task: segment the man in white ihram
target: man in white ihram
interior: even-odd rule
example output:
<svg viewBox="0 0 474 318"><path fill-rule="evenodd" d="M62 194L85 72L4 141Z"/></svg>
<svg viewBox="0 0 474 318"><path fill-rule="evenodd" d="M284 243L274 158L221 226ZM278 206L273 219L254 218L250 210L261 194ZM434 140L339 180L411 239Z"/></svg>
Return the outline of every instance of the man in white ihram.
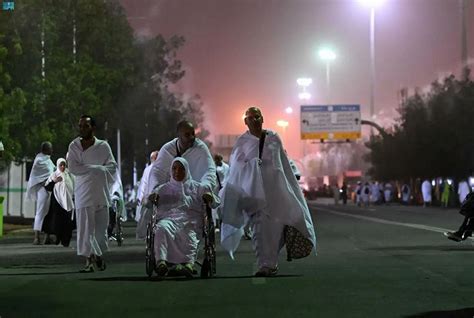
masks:
<svg viewBox="0 0 474 318"><path fill-rule="evenodd" d="M86 258L86 266L80 272L92 272L96 270L105 270L105 262L102 255L108 249L107 240L107 229L109 221L110 190L114 181L117 165L109 145L106 141L97 139L94 135L96 127L95 121L91 116L83 115L79 121L80 136L73 140L69 146L67 159L70 172L76 176L75 201L77 222L77 254Z"/></svg>
<svg viewBox="0 0 474 318"><path fill-rule="evenodd" d="M193 124L188 121L184 120L178 123L177 128L178 137L163 145L159 151L157 159L153 162L149 178L146 198L150 195L156 187L170 181L170 168L173 160L177 157L182 157L186 159L189 164L192 179L199 182L203 186L209 186L210 189L216 189L217 184L216 171L216 167L211 154L206 144L195 136L195 130Z"/></svg>
<svg viewBox="0 0 474 318"><path fill-rule="evenodd" d="M159 151L153 151L150 155L150 164L145 168L138 188L137 195L138 204L135 217L135 221L137 222L136 235L136 239L145 239L146 235L147 227L148 222L151 220L152 214L152 208L146 205L146 192L148 188L149 178L151 169L153 164L156 160Z"/></svg>
<svg viewBox="0 0 474 318"><path fill-rule="evenodd" d="M50 205L50 193L44 187L45 183L49 177L55 170L54 164L50 158L53 149L51 142L43 142L41 146L41 151L35 158L31 172L28 180L27 191L27 198L32 201L36 201L36 207L34 223L34 235L35 233L33 244L38 246L40 243L40 233L42 230L43 222L45 217L48 213ZM49 235L46 235L44 243L49 245Z"/></svg>
<svg viewBox="0 0 474 318"><path fill-rule="evenodd" d="M430 181L428 180L424 180L421 186L423 201L423 206L425 207L431 204L432 198L432 186Z"/></svg>
<svg viewBox="0 0 474 318"><path fill-rule="evenodd" d="M245 123L249 130L240 136L234 146L230 159L230 170L225 187L222 191L221 203L223 206L221 236L221 246L230 253L231 257L239 244L247 218L249 218L253 232L252 239L253 247L256 254L258 269L254 276L273 276L277 274L278 256L283 244L283 235L285 226L291 226L295 228L310 242L314 251L316 247L316 236L309 210L300 188L291 168L288 158L284 151L281 140L275 132L262 129L263 117L260 110L254 106L246 111Z"/></svg>

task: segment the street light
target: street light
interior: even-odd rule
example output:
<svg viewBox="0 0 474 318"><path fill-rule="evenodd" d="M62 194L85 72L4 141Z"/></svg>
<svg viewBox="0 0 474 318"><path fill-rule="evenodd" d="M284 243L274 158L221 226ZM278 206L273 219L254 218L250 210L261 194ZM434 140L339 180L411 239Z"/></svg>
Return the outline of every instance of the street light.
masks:
<svg viewBox="0 0 474 318"><path fill-rule="evenodd" d="M306 88L313 83L311 78L298 78L297 81L298 86L302 87L303 89L303 91L298 94L299 99L302 100L308 100L311 98L311 94L306 91Z"/></svg>
<svg viewBox="0 0 474 318"><path fill-rule="evenodd" d="M371 8L375 8L381 6L385 0L358 0L360 3Z"/></svg>
<svg viewBox="0 0 474 318"><path fill-rule="evenodd" d="M302 92L298 94L299 99L302 100L309 100L311 98L311 94L307 92Z"/></svg>
<svg viewBox="0 0 474 318"><path fill-rule="evenodd" d="M285 129L286 129L287 126L288 128L289 123L288 121L282 120L278 120L277 122L277 126L281 127Z"/></svg>
<svg viewBox="0 0 474 318"><path fill-rule="evenodd" d="M373 118L375 110L374 108L375 98L375 9L381 6L385 0L357 0L362 4L366 6L370 7L370 30L369 34L370 38L370 71L371 75L370 96L370 117Z"/></svg>
<svg viewBox="0 0 474 318"><path fill-rule="evenodd" d="M326 76L327 94L328 104L331 104L330 82L330 63L336 59L336 55L334 51L328 48L324 48L319 50L318 54L321 59L326 62Z"/></svg>

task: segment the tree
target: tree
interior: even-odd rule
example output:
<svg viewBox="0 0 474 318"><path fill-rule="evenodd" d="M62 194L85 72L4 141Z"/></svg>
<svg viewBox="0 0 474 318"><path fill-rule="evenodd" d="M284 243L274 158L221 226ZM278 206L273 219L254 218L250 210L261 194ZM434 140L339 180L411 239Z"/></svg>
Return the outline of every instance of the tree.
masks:
<svg viewBox="0 0 474 318"><path fill-rule="evenodd" d="M375 178L383 180L393 179L425 178L446 177L465 178L474 171L474 134L472 130L472 119L474 115L474 84L468 76L462 80L457 80L452 74L441 81L432 82L429 92L423 95L418 92L405 100L399 109L400 118L387 137L375 136L366 144L371 151L368 158L372 165L370 172Z"/></svg>
<svg viewBox="0 0 474 318"><path fill-rule="evenodd" d="M117 149L115 136L119 128L122 134L122 175L130 181L135 161L138 167L143 167L150 151L159 149L165 142L175 137L176 123L184 118L190 119L200 127L204 118L202 108L203 104L199 96L173 92L173 85L186 75L176 54L185 41L182 36L173 36L167 39L160 35L150 39L136 39L119 2L114 0L17 0L14 12L7 21L2 20L2 30L6 30L1 44L8 49L8 59L0 59L5 66L0 72L8 80L2 85L3 91L7 86L22 88L17 90L9 88L6 97L0 95L2 116L1 122L8 120L8 127L2 124L0 131L9 136L8 149L15 149L10 153L18 160L34 157L41 142L47 139L53 143L56 155L65 156L69 142L77 135L76 125L80 114L95 116L99 124L97 136L108 140L113 150ZM201 126L200 137L205 138L209 133Z"/></svg>
<svg viewBox="0 0 474 318"><path fill-rule="evenodd" d="M21 145L19 141L12 137L15 130L22 120L23 109L26 103L25 95L22 89L13 85L12 81L12 77L9 71L9 67L14 56L21 54L21 45L17 37L8 38L5 34L0 32L0 139L3 143L5 148L4 156L7 162L16 157L21 153ZM0 21L0 30L5 30L6 20ZM5 167L0 165L0 170Z"/></svg>

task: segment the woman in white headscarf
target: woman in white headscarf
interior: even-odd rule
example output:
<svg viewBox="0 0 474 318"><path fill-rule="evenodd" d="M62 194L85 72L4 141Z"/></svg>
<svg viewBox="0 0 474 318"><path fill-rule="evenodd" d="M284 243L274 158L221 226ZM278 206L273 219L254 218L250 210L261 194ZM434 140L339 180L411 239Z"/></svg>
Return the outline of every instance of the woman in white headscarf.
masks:
<svg viewBox="0 0 474 318"><path fill-rule="evenodd" d="M66 167L66 161L63 157L57 160L57 170L51 174L46 182L45 186L47 190L52 192L50 208L43 225L43 231L50 234L55 234L56 238L56 244L60 243L65 247L69 245L75 225L73 219L72 212L74 208L73 196L74 190L74 179Z"/></svg>
<svg viewBox="0 0 474 318"><path fill-rule="evenodd" d="M176 265L176 271L181 274L191 278L193 274L193 266L196 259L198 244L202 234L203 206L204 202L214 203L214 207L218 204L218 200L214 197L209 186L205 186L196 181L192 180L188 163L183 157L178 157L173 160L171 167L171 177L170 181L162 185L149 196L150 202L159 203L155 213L159 220L155 230L155 239L154 243L155 255L157 262L157 272L159 276L165 276L170 266Z"/></svg>

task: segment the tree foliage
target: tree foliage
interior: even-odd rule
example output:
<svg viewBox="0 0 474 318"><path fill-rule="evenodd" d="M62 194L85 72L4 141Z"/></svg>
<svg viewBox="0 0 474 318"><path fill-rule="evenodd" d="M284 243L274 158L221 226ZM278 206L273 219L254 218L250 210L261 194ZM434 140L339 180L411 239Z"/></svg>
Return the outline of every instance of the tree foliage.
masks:
<svg viewBox="0 0 474 318"><path fill-rule="evenodd" d="M371 138L367 145L371 151L367 157L373 166L369 172L376 178L383 180L397 179L447 177L464 178L473 173L474 169L474 134L472 120L474 116L474 83L468 76L460 81L452 75L440 81L436 81L431 84L429 92L422 94L418 92L406 99L398 110L400 117L390 133L384 138L377 136Z"/></svg>
<svg viewBox="0 0 474 318"><path fill-rule="evenodd" d="M122 139L122 168L125 175L130 177L135 159L138 167L143 167L149 152L160 148L162 144L175 136L175 123L186 117L199 125L203 123L202 102L197 95L190 98L186 94L173 92L172 88L185 74L177 55L179 48L183 46L185 41L180 35L166 39L160 35L150 39L136 39L122 8L116 0L18 0L15 4L15 11L0 21L0 138L4 141L9 159L21 160L34 157L42 141L49 140L53 143L57 156L64 156L69 143L77 134L77 122L80 115L86 113L96 117L99 124L97 136L108 140L115 152L116 146L116 132L120 128ZM208 133L203 129L203 137ZM44 56L44 69L41 63Z"/></svg>

